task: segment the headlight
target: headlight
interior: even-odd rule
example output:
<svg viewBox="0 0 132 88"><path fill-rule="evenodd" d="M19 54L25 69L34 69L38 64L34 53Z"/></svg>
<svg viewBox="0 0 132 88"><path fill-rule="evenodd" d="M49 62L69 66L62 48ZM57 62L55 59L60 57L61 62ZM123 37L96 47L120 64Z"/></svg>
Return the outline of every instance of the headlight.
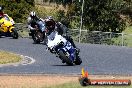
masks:
<svg viewBox="0 0 132 88"><path fill-rule="evenodd" d="M15 23L12 19L11 22L12 24L16 24Z"/></svg>

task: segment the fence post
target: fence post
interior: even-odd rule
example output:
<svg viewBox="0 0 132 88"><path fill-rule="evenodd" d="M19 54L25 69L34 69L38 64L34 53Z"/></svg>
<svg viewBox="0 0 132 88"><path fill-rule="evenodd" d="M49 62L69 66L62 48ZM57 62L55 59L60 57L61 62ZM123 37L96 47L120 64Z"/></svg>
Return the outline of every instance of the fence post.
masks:
<svg viewBox="0 0 132 88"><path fill-rule="evenodd" d="M124 38L124 33L122 33L122 46L124 46L124 40L123 42Z"/></svg>

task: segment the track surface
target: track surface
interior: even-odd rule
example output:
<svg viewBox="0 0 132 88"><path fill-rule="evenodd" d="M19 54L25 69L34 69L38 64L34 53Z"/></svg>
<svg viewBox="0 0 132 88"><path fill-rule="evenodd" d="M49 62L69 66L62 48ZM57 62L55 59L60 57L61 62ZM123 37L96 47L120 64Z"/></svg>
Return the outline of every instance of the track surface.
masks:
<svg viewBox="0 0 132 88"><path fill-rule="evenodd" d="M4 74L2 73L9 74L7 73L16 74L20 73L23 74L44 74L42 73L49 74L80 74L81 72L81 68L84 67L87 71L88 69L89 74L121 74L125 75L132 74L132 48L123 47L111 46L99 45L81 44L77 44L77 45L80 49L81 50L80 55L83 61L83 62L81 65L77 66L66 66L66 65L61 63L61 60L56 57L48 51L46 51L46 46L42 44L31 44L33 43L32 39L21 38L17 39L4 38L0 38L0 50L4 50L13 52L14 53L20 54L34 58L36 61L35 63L28 65L10 66L0 67L0 74Z"/></svg>

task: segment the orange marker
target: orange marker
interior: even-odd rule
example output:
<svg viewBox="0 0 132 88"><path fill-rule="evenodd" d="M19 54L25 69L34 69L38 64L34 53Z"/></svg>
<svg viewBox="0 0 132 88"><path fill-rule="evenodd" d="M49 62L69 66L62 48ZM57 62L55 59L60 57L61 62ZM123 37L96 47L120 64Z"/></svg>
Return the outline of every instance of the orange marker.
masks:
<svg viewBox="0 0 132 88"><path fill-rule="evenodd" d="M94 79L90 80L88 77L88 71L85 71L83 67L82 70L82 74L80 78L79 77L79 81L82 86L95 85L130 85L131 83L132 82L128 79Z"/></svg>

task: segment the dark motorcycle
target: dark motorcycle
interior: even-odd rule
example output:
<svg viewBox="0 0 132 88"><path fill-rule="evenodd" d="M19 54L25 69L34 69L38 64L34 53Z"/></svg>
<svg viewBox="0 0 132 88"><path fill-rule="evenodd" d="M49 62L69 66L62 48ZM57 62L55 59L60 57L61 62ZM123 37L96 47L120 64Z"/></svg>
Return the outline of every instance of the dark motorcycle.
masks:
<svg viewBox="0 0 132 88"><path fill-rule="evenodd" d="M58 32L54 32L54 34L49 34L53 36L51 37L52 36L48 36L48 43L47 44L48 48L51 52L56 54L62 61L62 62L67 64L68 65L75 65L73 64L77 65L80 65L82 62L81 58L79 57L78 53L74 47L72 46L70 42L65 39L65 38L60 35L58 35Z"/></svg>
<svg viewBox="0 0 132 88"><path fill-rule="evenodd" d="M35 44L39 44L39 43L44 41L44 43L48 43L46 42L47 40L46 41L47 37L46 39L46 33L41 31L36 25L34 30L30 30L29 36L31 36Z"/></svg>

